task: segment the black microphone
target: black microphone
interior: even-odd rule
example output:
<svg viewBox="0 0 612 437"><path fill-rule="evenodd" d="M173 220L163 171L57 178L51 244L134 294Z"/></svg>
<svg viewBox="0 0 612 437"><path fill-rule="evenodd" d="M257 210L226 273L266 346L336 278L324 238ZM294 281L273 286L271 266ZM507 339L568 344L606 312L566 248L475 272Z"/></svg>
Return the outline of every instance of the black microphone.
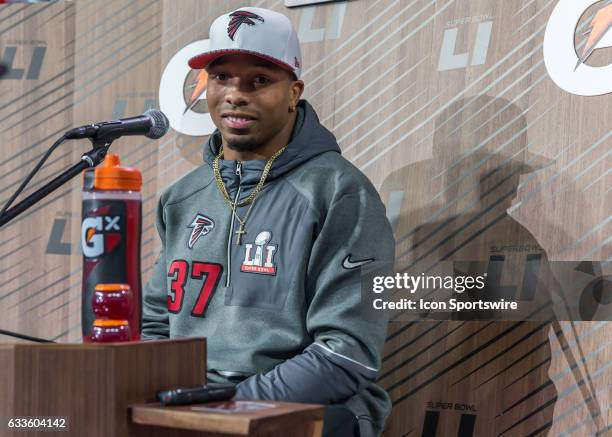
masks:
<svg viewBox="0 0 612 437"><path fill-rule="evenodd" d="M111 141L122 136L131 135L143 135L152 139L157 139L166 134L169 128L169 122L166 116L160 111L156 109L150 109L141 115L112 121L86 125L69 130L65 134L65 139L75 139L90 138L96 140L107 140Z"/></svg>

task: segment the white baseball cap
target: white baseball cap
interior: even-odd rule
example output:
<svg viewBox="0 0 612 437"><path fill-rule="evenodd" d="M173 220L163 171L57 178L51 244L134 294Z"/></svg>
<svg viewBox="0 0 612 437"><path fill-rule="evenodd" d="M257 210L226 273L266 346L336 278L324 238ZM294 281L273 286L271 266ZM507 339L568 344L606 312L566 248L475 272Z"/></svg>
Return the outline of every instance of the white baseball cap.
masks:
<svg viewBox="0 0 612 437"><path fill-rule="evenodd" d="M289 18L282 14L271 10L254 7L244 7L218 17L212 24L209 32L210 44L209 50L190 59L187 64L193 69L203 69L212 61L226 54L235 53L251 54L266 59L291 72L298 78L300 77L302 62L299 41L295 30Z"/></svg>

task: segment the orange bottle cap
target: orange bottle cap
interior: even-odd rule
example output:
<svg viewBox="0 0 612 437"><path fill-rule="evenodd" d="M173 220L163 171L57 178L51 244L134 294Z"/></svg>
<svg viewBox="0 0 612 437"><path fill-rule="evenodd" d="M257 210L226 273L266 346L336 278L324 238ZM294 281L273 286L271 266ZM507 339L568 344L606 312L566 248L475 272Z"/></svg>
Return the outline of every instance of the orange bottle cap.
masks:
<svg viewBox="0 0 612 437"><path fill-rule="evenodd" d="M95 288L96 291L114 291L125 290L129 290L131 289L129 284L108 283L110 284L101 283L96 285Z"/></svg>
<svg viewBox="0 0 612 437"><path fill-rule="evenodd" d="M129 321L125 320L116 320L96 319L93 324L94 326L99 327L110 327L127 326Z"/></svg>
<svg viewBox="0 0 612 437"><path fill-rule="evenodd" d="M94 181L94 189L99 190L118 190L141 191L142 179L141 173L137 169L120 166L120 160L118 155L108 153L101 166L95 168Z"/></svg>

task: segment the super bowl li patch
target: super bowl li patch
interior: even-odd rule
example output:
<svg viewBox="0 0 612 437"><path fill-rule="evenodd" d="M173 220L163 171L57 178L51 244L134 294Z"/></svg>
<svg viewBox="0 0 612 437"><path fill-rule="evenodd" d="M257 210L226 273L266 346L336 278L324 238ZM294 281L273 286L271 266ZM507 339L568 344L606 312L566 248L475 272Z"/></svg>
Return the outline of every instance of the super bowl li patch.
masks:
<svg viewBox="0 0 612 437"><path fill-rule="evenodd" d="M245 272L272 275L276 275L276 266L274 262L274 257L278 246L275 244L269 244L272 238L272 233L268 231L262 231L257 236L254 243L247 243L245 246L246 251L244 260L241 266L241 271Z"/></svg>

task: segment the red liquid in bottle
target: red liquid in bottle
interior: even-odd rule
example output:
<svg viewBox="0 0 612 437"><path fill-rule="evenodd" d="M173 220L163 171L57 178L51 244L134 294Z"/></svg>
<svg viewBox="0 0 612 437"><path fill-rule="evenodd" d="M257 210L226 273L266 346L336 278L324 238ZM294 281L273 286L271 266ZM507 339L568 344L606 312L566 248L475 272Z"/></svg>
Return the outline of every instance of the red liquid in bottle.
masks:
<svg viewBox="0 0 612 437"><path fill-rule="evenodd" d="M131 333L129 325L127 320L106 320L96 319L93 324L93 328L91 334L90 341L96 343L125 342L130 341Z"/></svg>
<svg viewBox="0 0 612 437"><path fill-rule="evenodd" d="M98 284L95 289L92 300L92 309L98 320L99 319L130 320L133 310L133 301L131 290L129 284Z"/></svg>

